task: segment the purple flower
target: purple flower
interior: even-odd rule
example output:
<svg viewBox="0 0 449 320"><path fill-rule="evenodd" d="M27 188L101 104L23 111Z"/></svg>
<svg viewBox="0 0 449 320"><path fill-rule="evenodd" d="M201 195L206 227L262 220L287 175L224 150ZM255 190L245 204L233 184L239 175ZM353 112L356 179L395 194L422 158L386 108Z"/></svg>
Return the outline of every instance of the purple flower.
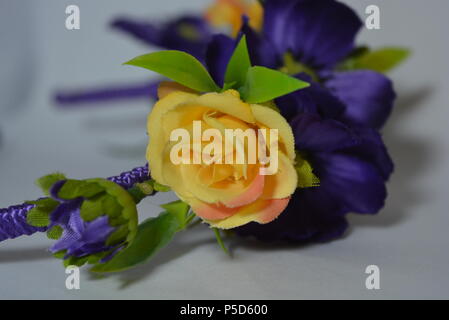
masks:
<svg viewBox="0 0 449 320"><path fill-rule="evenodd" d="M52 198L61 202L49 216L50 220L48 230L55 230L57 227L61 233L57 238L57 240L48 250L54 254L62 252L64 260L70 259L71 263L75 263L74 258L88 258L93 255L98 254L107 255L118 247L122 247L122 243L117 243L113 245L107 245L108 238L113 232L117 230L117 227L112 227L109 223L109 217L104 213L92 221L85 221L81 216L81 206L86 199L82 197L68 200L59 198L58 193L67 181L61 180L53 185L49 192Z"/></svg>
<svg viewBox="0 0 449 320"><path fill-rule="evenodd" d="M311 162L315 174L320 178L320 186L315 188L298 189L292 198L286 210L273 222L266 225L252 224L236 229L237 234L245 236L251 235L263 240L306 241L327 241L342 235L348 226L344 215L350 212L366 214L375 214L383 207L386 195L385 182L393 171L393 164L377 132L370 128L351 128L340 122L330 119L323 119L317 115L304 113L298 115L292 120L291 124L295 134L296 147L304 158Z"/></svg>
<svg viewBox="0 0 449 320"><path fill-rule="evenodd" d="M327 117L330 111L332 116L350 125L367 126L378 129L382 127L390 115L395 97L392 82L382 74L368 70L340 72L334 71L339 63L355 49L354 43L356 36L362 25L361 21L352 9L335 0L268 0L264 2L265 14L262 33L257 33L249 27L247 20L243 25L241 33L246 35L248 46L253 64L281 70L302 78L308 76L314 85L310 88L296 92L280 100L293 100L298 111L326 111L320 115ZM237 42L224 36L215 36L208 50L206 61L213 77L219 84L223 76L223 66L227 64ZM279 105L284 115L291 117L295 107ZM329 94L336 98L333 106L323 106Z"/></svg>
<svg viewBox="0 0 449 320"><path fill-rule="evenodd" d="M182 50L196 57L198 60L203 60L207 46L211 36L211 30L208 24L203 18L194 16L183 16L161 24L155 24L130 18L123 17L114 20L111 25L114 28L129 34L149 45L172 50Z"/></svg>
<svg viewBox="0 0 449 320"><path fill-rule="evenodd" d="M382 208L387 194L385 184L393 170L393 165L377 129L381 128L390 114L395 97L391 81L382 74L367 70L348 72L335 72L339 63L354 50L355 37L362 24L356 14L348 6L333 0L266 0L264 4L265 10L264 25L261 33L257 33L244 22L241 33L246 35L251 58L253 64L283 70L311 83L310 87L275 100L283 116L290 122L295 134L296 148L302 157L310 162L316 175L320 178L320 187L297 190L287 208L278 219L267 225L252 224L236 229L238 235L253 236L263 240L310 241L327 241L342 235L348 226L345 217L346 213L375 214ZM223 78L223 65L227 65L236 42L224 36L215 36L209 48L206 61L215 81L220 82Z"/></svg>

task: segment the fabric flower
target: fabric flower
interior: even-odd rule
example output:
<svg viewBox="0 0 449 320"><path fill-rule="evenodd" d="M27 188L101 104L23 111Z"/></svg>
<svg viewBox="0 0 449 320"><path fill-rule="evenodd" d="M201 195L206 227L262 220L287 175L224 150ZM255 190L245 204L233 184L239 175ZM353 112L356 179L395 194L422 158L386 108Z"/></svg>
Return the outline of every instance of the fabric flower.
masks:
<svg viewBox="0 0 449 320"><path fill-rule="evenodd" d="M391 111L395 97L391 81L382 74L367 70L340 72L336 71L339 63L354 50L355 37L362 24L356 14L347 6L334 0L266 0L264 4L264 24L261 32L257 32L250 27L247 22L243 24L241 32L246 35L251 58L254 64L281 70L311 83L310 87L276 99L276 105L292 126L295 134L295 148L311 165L315 174L320 178L320 187L297 190L284 213L276 221L264 226L252 224L237 229L237 233L244 235L254 235L263 240L326 241L341 236L348 226L344 216L349 212L375 214L382 208L386 195L385 183L392 171L393 166L380 136L375 130L383 126ZM211 41L206 60L213 77L218 83L223 77L221 66L229 61L229 47L235 47L236 41L226 36L217 36Z"/></svg>
<svg viewBox="0 0 449 320"><path fill-rule="evenodd" d="M277 112L265 106L244 103L240 98L239 93L234 90L228 90L222 93L213 93L199 94L186 91L174 84L163 84L160 89L160 99L155 105L148 119L148 131L150 138L147 156L153 179L172 188L181 199L189 204L197 215L215 227L225 229L233 228L254 221L260 223L269 223L278 217L287 205L297 185L297 175L293 165L295 157L293 134L291 128L283 117ZM227 154L227 150L209 163L200 162L196 163L173 163L171 156L174 148L171 136L174 129L184 128L194 134L194 121L199 121L203 129L218 129L220 133L228 129L238 129L242 130L266 128L277 129L279 133L278 169L275 174L263 175L260 170L264 165L259 160L253 163L247 160L250 151L245 143L240 144L244 153L245 162L239 164L235 162L229 163L223 159ZM197 151L189 139L188 157L204 152L204 148ZM238 142L233 146L237 149ZM221 145L224 140L219 140Z"/></svg>
<svg viewBox="0 0 449 320"><path fill-rule="evenodd" d="M241 235L252 235L264 240L309 241L326 241L331 240L342 235L348 226L344 215L349 212L354 212L366 214L375 214L383 207L386 195L385 182L393 171L393 164L379 135L375 130L367 128L351 128L340 122L330 119L323 119L317 115L304 113L297 116L291 122L295 135L296 147L301 153L303 157L311 163L315 174L320 178L320 186L316 188L301 189L297 190L284 213L276 220L265 226L252 224L236 229L237 233Z"/></svg>
<svg viewBox="0 0 449 320"><path fill-rule="evenodd" d="M367 126L377 129L381 128L390 115L395 97L392 82L385 76L374 71L364 70L340 72L335 70L339 63L355 49L355 38L363 24L354 11L345 5L335 0L267 0L264 4L264 22L262 31L258 34L246 22L243 26L241 32L246 35L253 64L281 70L292 75L306 74L313 81L323 89L319 93L315 87L293 93L296 103L303 109L322 100L321 96L324 90L326 95L331 94L338 99L339 119L348 124ZM218 66L226 64L230 57L229 50L236 42L219 35L212 40L207 57L208 66L217 82L222 75ZM219 55L212 52L224 52Z"/></svg>
<svg viewBox="0 0 449 320"><path fill-rule="evenodd" d="M129 192L119 185L119 183L127 183L128 178L132 178L136 181L140 180L140 173L147 171L144 166L110 179L117 179L117 183L104 179L75 180L67 179L62 174L52 174L39 179L38 183L49 197L30 202L34 206L27 214L27 221L31 226L40 227L45 227L49 238L56 240L49 250L57 256L63 259L66 266L71 264L80 266L86 263L92 264L106 262L133 240L137 231L137 212L135 200Z"/></svg>

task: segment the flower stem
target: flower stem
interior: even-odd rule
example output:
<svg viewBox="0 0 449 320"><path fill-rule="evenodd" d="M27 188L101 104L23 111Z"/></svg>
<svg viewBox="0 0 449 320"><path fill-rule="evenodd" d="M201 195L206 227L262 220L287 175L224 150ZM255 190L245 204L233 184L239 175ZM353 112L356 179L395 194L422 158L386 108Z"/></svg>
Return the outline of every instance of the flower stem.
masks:
<svg viewBox="0 0 449 320"><path fill-rule="evenodd" d="M217 241L221 248L228 256L232 257L230 252L226 246L225 245L221 236L220 232L217 228L213 228L213 230L215 234Z"/></svg>

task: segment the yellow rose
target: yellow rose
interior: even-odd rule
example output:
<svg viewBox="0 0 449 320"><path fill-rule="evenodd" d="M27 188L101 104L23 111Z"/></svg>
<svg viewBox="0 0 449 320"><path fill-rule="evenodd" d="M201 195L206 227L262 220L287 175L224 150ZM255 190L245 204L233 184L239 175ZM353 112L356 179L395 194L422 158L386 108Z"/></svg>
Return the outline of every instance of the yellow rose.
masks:
<svg viewBox="0 0 449 320"><path fill-rule="evenodd" d="M242 16L245 15L249 18L249 23L252 28L258 31L261 30L263 21L263 8L258 0L218 0L206 11L206 19L213 25L217 27L231 27L233 36L237 35L242 25Z"/></svg>
<svg viewBox="0 0 449 320"><path fill-rule="evenodd" d="M159 98L148 118L148 133L150 138L147 152L147 156L152 176L158 183L168 186L184 201L189 204L194 212L213 227L228 229L240 226L253 221L264 224L275 220L286 207L297 186L297 175L294 165L295 154L293 133L287 121L276 111L266 106L245 103L241 100L238 91L230 90L220 93L199 94L173 83L163 83L159 89ZM270 135L274 135L272 128L278 136L276 151L271 149L271 145L265 148L269 155L277 154L275 159L270 158L270 163L260 161L258 157L255 162L248 161L250 154L249 138L238 144L234 148L244 152L244 163L217 161L209 163L174 163L172 156L175 143L172 139L172 133L181 128L194 135L194 125L201 125L202 134L210 128L221 132L231 129L251 129L259 135L264 130L270 133L265 136L256 136L264 141L272 140ZM195 143L190 144L189 138L188 156L193 158L204 151L195 151ZM268 175L263 174L263 170L270 166L272 161L276 161L277 170ZM206 145L205 141L201 141L200 148ZM227 148L223 158L229 155ZM183 160L187 160L183 152Z"/></svg>

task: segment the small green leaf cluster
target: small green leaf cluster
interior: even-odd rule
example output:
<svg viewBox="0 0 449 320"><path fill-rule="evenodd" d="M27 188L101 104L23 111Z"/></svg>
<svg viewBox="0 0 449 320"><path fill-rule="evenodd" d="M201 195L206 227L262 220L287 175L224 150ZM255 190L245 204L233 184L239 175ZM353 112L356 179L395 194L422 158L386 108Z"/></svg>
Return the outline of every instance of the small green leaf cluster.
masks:
<svg viewBox="0 0 449 320"><path fill-rule="evenodd" d="M194 57L182 51L162 51L148 54L137 57L124 64L140 67L151 70L167 77L184 86L199 92L219 92L231 89L239 91L243 101L250 103L263 103L304 88L309 87L308 83L290 76L282 72L259 66L252 66L249 54L245 36L243 36L237 46L228 64L225 76L225 82L222 89L215 82L204 66Z"/></svg>
<svg viewBox="0 0 449 320"><path fill-rule="evenodd" d="M57 240L62 236L64 231L63 226L51 222L51 215L61 204L65 202L82 200L80 207L80 215L83 221L87 222L91 222L102 216L107 216L109 225L115 229L109 236L104 246L115 248L113 247L126 245L132 242L137 233L138 220L136 204L131 194L120 186L114 182L101 178L82 180L67 179L64 175L57 173L42 177L37 182L46 195L51 195L50 191L56 182L63 182L54 198L49 197L40 199L36 201L27 202L36 206L27 214L27 221L30 225L38 227L48 227L47 235L50 239ZM76 257L70 257L64 261L64 265L82 265L85 263L96 263L112 252L104 252L80 258ZM63 259L67 254L63 251L54 255Z"/></svg>
<svg viewBox="0 0 449 320"><path fill-rule="evenodd" d="M190 212L190 208L184 201L177 201L160 206L166 210L156 217L148 219L139 225L136 236L129 246L121 251L109 261L105 263L96 265L90 270L94 272L105 273L117 272L126 270L147 261L172 240L176 233L184 230L195 216L194 214Z"/></svg>

